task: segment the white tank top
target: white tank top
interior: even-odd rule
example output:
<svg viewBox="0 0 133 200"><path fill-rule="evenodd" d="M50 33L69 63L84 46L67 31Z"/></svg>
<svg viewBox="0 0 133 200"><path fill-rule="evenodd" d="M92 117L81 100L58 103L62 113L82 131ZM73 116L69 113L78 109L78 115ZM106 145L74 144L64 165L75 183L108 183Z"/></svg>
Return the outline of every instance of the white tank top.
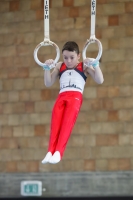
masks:
<svg viewBox="0 0 133 200"><path fill-rule="evenodd" d="M86 80L87 77L84 75L83 68L83 64L82 62L78 64L76 68L72 69L68 69L64 63L61 65L60 72L60 93L67 91L78 91L82 93L83 93L84 88Z"/></svg>

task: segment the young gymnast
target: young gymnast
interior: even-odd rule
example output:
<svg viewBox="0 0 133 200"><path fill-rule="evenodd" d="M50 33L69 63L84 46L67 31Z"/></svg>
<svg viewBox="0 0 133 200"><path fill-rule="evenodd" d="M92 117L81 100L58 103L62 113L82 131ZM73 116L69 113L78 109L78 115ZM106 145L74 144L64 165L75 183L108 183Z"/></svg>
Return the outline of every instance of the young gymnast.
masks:
<svg viewBox="0 0 133 200"><path fill-rule="evenodd" d="M104 80L102 72L99 66L99 61L93 65L90 64L93 59L91 58L86 58L83 62L79 62L80 56L78 44L73 41L69 41L64 44L62 50L63 62L57 63L52 72L47 69L44 74L44 80L46 87L52 86L55 82L58 77L60 84L60 89L59 94L54 105L52 113L51 122L50 139L49 141L48 152L45 157L42 161L43 164L47 163L56 164L61 160L67 144L68 140L70 136L75 123L82 104L82 98L85 82L89 74L97 84L102 84ZM53 64L54 60L50 59L44 63L49 66Z"/></svg>

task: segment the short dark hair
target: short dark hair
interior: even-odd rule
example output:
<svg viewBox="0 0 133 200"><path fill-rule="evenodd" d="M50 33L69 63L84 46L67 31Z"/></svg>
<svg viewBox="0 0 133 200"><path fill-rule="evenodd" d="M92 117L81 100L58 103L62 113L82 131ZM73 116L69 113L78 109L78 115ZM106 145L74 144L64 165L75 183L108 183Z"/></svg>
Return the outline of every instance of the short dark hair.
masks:
<svg viewBox="0 0 133 200"><path fill-rule="evenodd" d="M73 52L74 50L78 55L79 53L79 47L77 43L73 41L69 41L65 43L62 49L62 54L64 50L71 51Z"/></svg>

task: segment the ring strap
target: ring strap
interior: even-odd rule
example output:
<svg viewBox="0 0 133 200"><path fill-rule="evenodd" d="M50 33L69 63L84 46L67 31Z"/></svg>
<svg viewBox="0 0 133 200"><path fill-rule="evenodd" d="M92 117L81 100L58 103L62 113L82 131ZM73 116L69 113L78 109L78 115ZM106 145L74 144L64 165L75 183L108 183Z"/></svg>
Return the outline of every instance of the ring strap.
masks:
<svg viewBox="0 0 133 200"><path fill-rule="evenodd" d="M58 61L60 57L60 50L59 48L54 42L50 41L49 30L49 0L44 0L44 41L37 45L34 51L34 59L39 66L40 64L40 66L44 68L42 69L48 69L48 67L45 63L40 62L37 55L39 49L43 46L50 46L50 45L54 47L55 47L56 51L56 57L54 61L54 63L55 65ZM53 68L53 65L51 65L50 67L49 65L49 69Z"/></svg>
<svg viewBox="0 0 133 200"><path fill-rule="evenodd" d="M95 38L95 23L96 19L95 21L96 15L96 0L91 0L91 27L90 36L91 38Z"/></svg>
<svg viewBox="0 0 133 200"><path fill-rule="evenodd" d="M95 26L96 10L96 0L91 0L91 27L90 34L90 38L88 39L87 40L83 48L82 55L83 59L86 59L86 51L88 46L92 43L97 43L99 50L98 54L95 60L90 63L93 64L97 62L101 58L102 52L102 45L100 41L95 37Z"/></svg>
<svg viewBox="0 0 133 200"><path fill-rule="evenodd" d="M49 40L50 39L49 34L49 0L44 0L44 40Z"/></svg>

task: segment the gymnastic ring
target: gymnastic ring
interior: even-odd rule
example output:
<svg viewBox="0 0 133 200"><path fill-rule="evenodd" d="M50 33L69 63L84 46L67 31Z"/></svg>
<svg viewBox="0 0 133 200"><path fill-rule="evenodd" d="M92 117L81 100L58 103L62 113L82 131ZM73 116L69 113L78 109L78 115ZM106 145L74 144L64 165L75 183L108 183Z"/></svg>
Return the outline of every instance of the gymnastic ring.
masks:
<svg viewBox="0 0 133 200"><path fill-rule="evenodd" d="M39 66L44 67L45 64L40 61L39 60L37 54L39 49L43 46L50 46L50 45L54 47L55 47L57 55L56 56L55 61L54 59L54 63L55 65L58 61L60 57L60 50L58 46L53 42L49 40L46 40L45 42L45 40L39 44L37 45L34 51L34 59L38 65L41 65Z"/></svg>
<svg viewBox="0 0 133 200"><path fill-rule="evenodd" d="M99 61L102 55L102 45L100 41L96 38L90 38L89 40L88 38L84 46L82 53L83 60L86 59L86 51L88 46L92 43L97 43L99 48L99 51L97 56L95 60L91 62L91 64L95 64L98 60Z"/></svg>

